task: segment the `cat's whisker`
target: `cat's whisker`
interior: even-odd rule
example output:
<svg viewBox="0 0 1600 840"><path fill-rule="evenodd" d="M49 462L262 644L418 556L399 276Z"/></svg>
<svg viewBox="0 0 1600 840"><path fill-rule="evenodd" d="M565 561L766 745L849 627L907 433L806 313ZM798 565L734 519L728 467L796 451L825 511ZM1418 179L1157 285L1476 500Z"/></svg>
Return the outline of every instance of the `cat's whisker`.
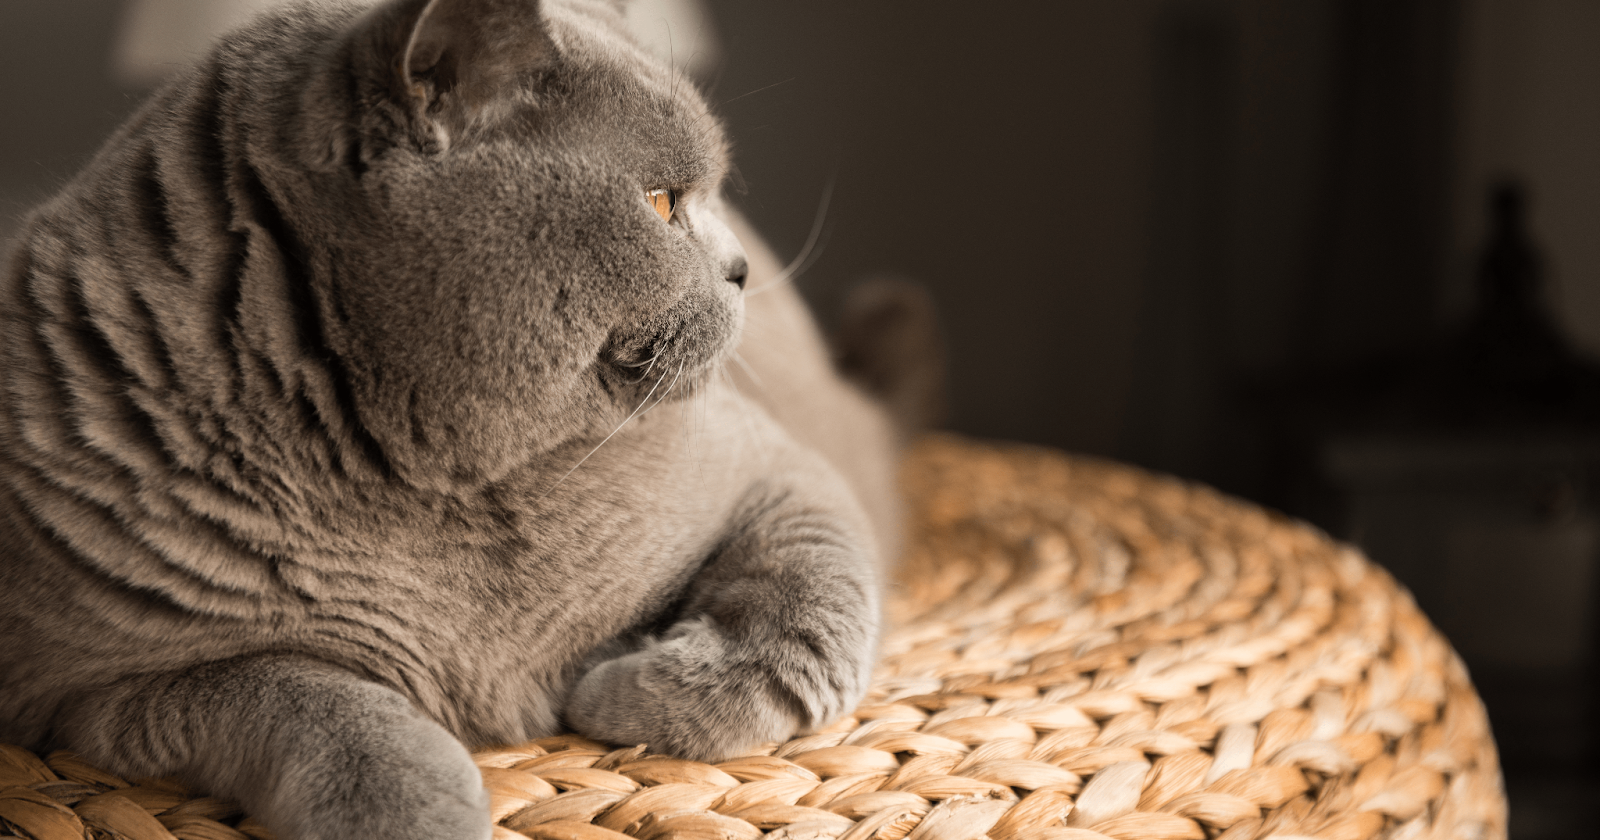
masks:
<svg viewBox="0 0 1600 840"><path fill-rule="evenodd" d="M824 232L821 241L807 253L803 252L797 260L804 256L804 261L800 263L798 267L780 272L777 279L761 288L759 292L769 291L799 280L821 257L827 245L828 233Z"/></svg>
<svg viewBox="0 0 1600 840"><path fill-rule="evenodd" d="M643 416L648 414L668 399L676 388L678 384L685 366L686 362L680 362L680 366L671 384L665 393L658 398L655 403L646 408Z"/></svg>
<svg viewBox="0 0 1600 840"><path fill-rule="evenodd" d="M704 466L703 449L696 447L695 442L703 437L707 424L707 415L710 404L710 388L702 388L698 396L697 416L687 419L683 426L683 432L687 448L702 485L706 487L706 480Z"/></svg>
<svg viewBox="0 0 1600 840"><path fill-rule="evenodd" d="M679 383L686 364L686 362L681 361L680 366L676 374L672 383L667 390L655 404L645 411L647 413L667 400L675 390Z"/></svg>
<svg viewBox="0 0 1600 840"><path fill-rule="evenodd" d="M694 41L695 46L681 71L684 76L691 79L694 78L691 71L694 65L695 60L701 50L702 45L706 42L706 25L703 20L700 26L697 30Z"/></svg>
<svg viewBox="0 0 1600 840"><path fill-rule="evenodd" d="M775 279L747 293L746 297L753 297L793 281L797 276L808 268L815 251L819 257L818 244L822 236L829 207L836 182L836 176L830 176L820 200L814 223L807 240L800 253L779 273Z"/></svg>
<svg viewBox="0 0 1600 840"><path fill-rule="evenodd" d="M739 389L735 380L725 363L719 367L719 372L724 380L739 398L740 414L746 429L754 445L760 452L764 463L770 465L772 461L770 446L760 434L756 427L754 419L754 408Z"/></svg>
<svg viewBox="0 0 1600 840"><path fill-rule="evenodd" d="M731 98L720 103L719 108L728 104L790 82L794 81L796 77L790 77L790 78L779 81Z"/></svg>
<svg viewBox="0 0 1600 840"><path fill-rule="evenodd" d="M742 332L747 334L753 332L761 332L770 329L770 320L764 313L757 309L747 309L745 318L742 327Z"/></svg>
<svg viewBox="0 0 1600 840"><path fill-rule="evenodd" d="M741 368L756 386L766 391L766 386L764 382L757 372L739 352L734 351L732 358Z"/></svg>
<svg viewBox="0 0 1600 840"><path fill-rule="evenodd" d="M718 61L711 69L711 76L700 84L703 99L709 102L720 89L726 70L727 62Z"/></svg>
<svg viewBox="0 0 1600 840"><path fill-rule="evenodd" d="M748 345L751 346L770 344L770 339L772 335L771 330L752 330L746 329L741 334L741 340L738 346L742 348Z"/></svg>
<svg viewBox="0 0 1600 840"><path fill-rule="evenodd" d="M644 398L628 417L623 420L618 426L537 499L536 503L542 501L554 491L629 423L638 416L660 385L664 377L658 379Z"/></svg>
<svg viewBox="0 0 1600 840"><path fill-rule="evenodd" d="M636 384L643 381L648 378L655 365L659 355L658 354L650 358L644 370L637 379L631 381L630 384ZM625 366L636 367L646 363L640 363L638 364L631 364Z"/></svg>
<svg viewBox="0 0 1600 840"><path fill-rule="evenodd" d="M771 335L774 329L773 316L758 309L749 309L743 327L743 334L764 337Z"/></svg>
<svg viewBox="0 0 1600 840"><path fill-rule="evenodd" d="M675 45L670 21L663 19L663 24L666 30L669 48L668 55L668 66L675 71L670 75L669 88L671 95L676 99L678 82L682 73L675 62Z"/></svg>
<svg viewBox="0 0 1600 840"><path fill-rule="evenodd" d="M768 352L761 355L761 369L765 370L779 382L788 379L791 375L804 370L807 364L804 360L799 360L788 354ZM748 360L744 362L749 365Z"/></svg>

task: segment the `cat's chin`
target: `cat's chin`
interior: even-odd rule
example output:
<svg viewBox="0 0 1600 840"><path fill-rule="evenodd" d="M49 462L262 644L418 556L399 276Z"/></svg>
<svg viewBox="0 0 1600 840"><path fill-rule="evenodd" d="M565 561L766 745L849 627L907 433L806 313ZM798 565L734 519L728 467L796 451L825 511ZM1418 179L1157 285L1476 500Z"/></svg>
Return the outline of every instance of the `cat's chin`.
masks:
<svg viewBox="0 0 1600 840"><path fill-rule="evenodd" d="M670 325L642 331L636 335L616 337L602 350L598 360L602 387L630 411L636 407L685 399L698 393L716 376L720 374L733 356L742 332L743 320L742 300L735 298L696 307L689 314L670 319Z"/></svg>
<svg viewBox="0 0 1600 840"><path fill-rule="evenodd" d="M616 400L618 408L630 412L665 403L686 400L698 394L723 372L731 359L736 342L730 341L726 346L711 354L663 353L624 360L602 360L598 373L604 390Z"/></svg>

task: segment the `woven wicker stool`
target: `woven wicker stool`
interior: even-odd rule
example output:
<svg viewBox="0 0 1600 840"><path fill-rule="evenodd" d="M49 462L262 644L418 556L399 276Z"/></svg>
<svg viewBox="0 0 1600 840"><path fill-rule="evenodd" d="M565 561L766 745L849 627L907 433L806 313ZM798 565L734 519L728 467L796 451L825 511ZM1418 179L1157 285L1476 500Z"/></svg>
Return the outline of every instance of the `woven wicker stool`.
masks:
<svg viewBox="0 0 1600 840"><path fill-rule="evenodd" d="M712 766L562 736L478 755L502 838L804 838L1122 840L1285 838L1504 838L1506 803L1485 713L1457 657L1389 576L1312 530L1211 491L1115 465L1025 448L994 448L938 437L921 444L906 467L914 539L890 602L891 627L874 690L863 707L827 730ZM18 748L0 748L0 825L37 840L113 837L197 840L270 836L229 806L156 781L129 785L61 752L42 759Z"/></svg>

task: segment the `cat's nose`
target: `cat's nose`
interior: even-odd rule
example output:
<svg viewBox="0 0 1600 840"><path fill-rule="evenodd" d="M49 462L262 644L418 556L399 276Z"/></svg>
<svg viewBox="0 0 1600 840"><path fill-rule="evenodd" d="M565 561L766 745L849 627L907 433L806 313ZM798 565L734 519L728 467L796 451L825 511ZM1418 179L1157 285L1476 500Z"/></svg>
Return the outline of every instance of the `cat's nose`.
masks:
<svg viewBox="0 0 1600 840"><path fill-rule="evenodd" d="M729 265L725 277L726 280L735 284L742 290L745 288L748 272L748 263L746 257L740 256Z"/></svg>

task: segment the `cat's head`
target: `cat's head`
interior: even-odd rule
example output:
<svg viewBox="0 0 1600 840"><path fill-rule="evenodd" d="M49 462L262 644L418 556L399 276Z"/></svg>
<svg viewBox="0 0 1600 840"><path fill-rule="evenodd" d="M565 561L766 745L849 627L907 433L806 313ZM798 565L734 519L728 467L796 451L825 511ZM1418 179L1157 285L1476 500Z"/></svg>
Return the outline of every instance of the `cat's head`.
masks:
<svg viewBox="0 0 1600 840"><path fill-rule="evenodd" d="M646 402L681 399L713 377L736 343L742 321L745 256L720 214L720 191L728 163L723 130L689 79L653 59L625 34L618 4L583 0L393 0L348 20L296 98L295 119L280 130L287 153L271 176L287 199L328 345L345 369L360 419L404 477L431 484L485 481L571 441L610 430Z"/></svg>

